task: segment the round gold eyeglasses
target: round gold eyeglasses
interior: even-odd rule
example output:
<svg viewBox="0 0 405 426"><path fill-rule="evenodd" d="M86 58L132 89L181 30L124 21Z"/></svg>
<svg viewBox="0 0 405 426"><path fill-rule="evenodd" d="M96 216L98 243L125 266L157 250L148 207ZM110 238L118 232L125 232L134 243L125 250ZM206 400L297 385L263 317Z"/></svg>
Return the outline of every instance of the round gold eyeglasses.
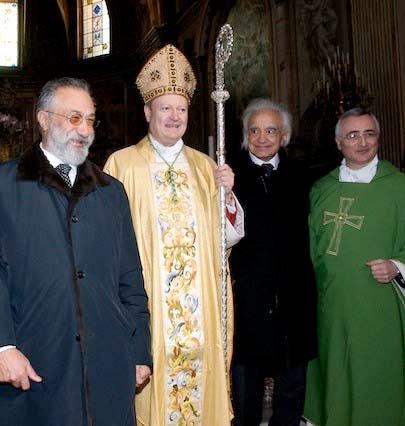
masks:
<svg viewBox="0 0 405 426"><path fill-rule="evenodd" d="M85 117L81 114L77 113L73 113L69 115L66 115L57 113L50 111L44 111L47 112L47 113L66 118L72 125L77 127L81 125L83 121L84 120L85 120L87 125L93 129L98 127L100 123L100 121L95 119L94 117Z"/></svg>

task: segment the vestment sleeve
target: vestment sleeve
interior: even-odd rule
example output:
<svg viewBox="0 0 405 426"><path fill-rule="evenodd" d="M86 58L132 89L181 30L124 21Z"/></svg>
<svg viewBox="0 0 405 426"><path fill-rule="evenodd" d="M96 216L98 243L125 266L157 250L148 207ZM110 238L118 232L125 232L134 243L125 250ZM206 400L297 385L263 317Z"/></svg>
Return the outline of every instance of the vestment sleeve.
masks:
<svg viewBox="0 0 405 426"><path fill-rule="evenodd" d="M403 213L405 208L405 197L403 194L403 186L398 190L397 215L398 220L396 236L397 240L395 246L392 260L395 264L402 276L405 277L405 218ZM405 289L397 283L394 279L393 283L394 287L401 299L404 305L405 303Z"/></svg>
<svg viewBox="0 0 405 426"><path fill-rule="evenodd" d="M402 193L405 191L405 185L399 186L398 184L398 189L395 215L397 222L396 239L392 256L392 258L401 262L405 264L405 217L404 213L405 209L405 194Z"/></svg>
<svg viewBox="0 0 405 426"><path fill-rule="evenodd" d="M236 244L243 237L245 233L244 226L244 213L242 208L240 204L235 195L234 195L236 214L235 220L233 224L230 221L227 216L226 223L226 230L227 244L227 248L229 248Z"/></svg>
<svg viewBox="0 0 405 426"><path fill-rule="evenodd" d="M402 284L403 280L400 282L394 278L392 281L392 283L395 287L398 294L402 299L402 300L405 305L405 289ZM403 279L405 276L405 264L396 260L392 259L392 260L398 269Z"/></svg>

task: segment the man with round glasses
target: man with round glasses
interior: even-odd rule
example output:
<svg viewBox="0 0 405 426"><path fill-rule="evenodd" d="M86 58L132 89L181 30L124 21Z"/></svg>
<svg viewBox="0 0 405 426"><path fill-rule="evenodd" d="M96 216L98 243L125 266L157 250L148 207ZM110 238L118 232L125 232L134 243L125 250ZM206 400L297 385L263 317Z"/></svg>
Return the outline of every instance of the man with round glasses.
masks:
<svg viewBox="0 0 405 426"><path fill-rule="evenodd" d="M95 120L94 116L83 117L83 115L77 112L74 112L68 115L63 114L59 114L55 112L51 111L44 111L50 114L53 114L60 117L63 117L68 120L71 124L75 126L80 126L84 120L87 124L90 128L94 128L98 127L99 121Z"/></svg>
<svg viewBox="0 0 405 426"><path fill-rule="evenodd" d="M88 150L94 139L95 109L88 84L83 80L63 78L48 82L43 88L37 103L37 116L43 140L29 148L20 159L0 164L0 425L5 426L133 425L135 421L133 402L136 384L141 385L151 372L149 317L140 261L127 199L123 185L87 160Z"/></svg>
<svg viewBox="0 0 405 426"><path fill-rule="evenodd" d="M375 116L366 110L355 108L340 116L335 130L337 146L344 156L341 166L317 182L311 192L310 226L311 252L317 280L318 296L318 358L309 364L305 413L311 424L332 426L405 425L405 306L403 277L405 257L405 177L391 164L378 158L380 126Z"/></svg>

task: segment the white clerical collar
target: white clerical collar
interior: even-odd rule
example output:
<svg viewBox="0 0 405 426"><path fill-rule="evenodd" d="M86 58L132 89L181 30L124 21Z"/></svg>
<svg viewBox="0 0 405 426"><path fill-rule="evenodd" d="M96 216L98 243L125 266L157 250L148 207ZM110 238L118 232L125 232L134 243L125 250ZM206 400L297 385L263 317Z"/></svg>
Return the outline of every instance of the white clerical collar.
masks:
<svg viewBox="0 0 405 426"><path fill-rule="evenodd" d="M153 137L149 132L149 137L151 142L153 146L160 155L162 157L168 162L170 163L176 159L179 153L182 149L184 144L183 140L180 138L174 145L168 146L163 145L153 138ZM156 154L157 162L163 162L165 161Z"/></svg>
<svg viewBox="0 0 405 426"><path fill-rule="evenodd" d="M279 154L277 153L268 161L264 161L257 157L253 154L250 152L249 151L249 155L253 163L260 166L263 164L272 164L275 171L276 170L277 170L280 160L279 158Z"/></svg>
<svg viewBox="0 0 405 426"><path fill-rule="evenodd" d="M374 177L377 171L378 159L377 154L369 164L360 169L354 170L350 168L346 165L346 161L347 160L343 159L340 167L339 178L339 182L362 183L370 183Z"/></svg>
<svg viewBox="0 0 405 426"><path fill-rule="evenodd" d="M40 147L42 151L51 165L55 168L60 164L64 164L65 163L56 156L55 155L44 148L42 143L41 141L40 146ZM77 174L77 167L78 166L69 164L71 167L71 169L69 173L69 178L73 187Z"/></svg>

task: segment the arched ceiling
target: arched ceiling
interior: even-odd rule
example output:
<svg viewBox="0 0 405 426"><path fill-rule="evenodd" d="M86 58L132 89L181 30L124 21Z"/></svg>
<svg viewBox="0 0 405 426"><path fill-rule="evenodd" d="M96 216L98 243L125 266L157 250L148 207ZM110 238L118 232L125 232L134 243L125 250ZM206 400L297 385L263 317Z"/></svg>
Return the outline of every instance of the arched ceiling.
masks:
<svg viewBox="0 0 405 426"><path fill-rule="evenodd" d="M155 26L159 26L163 23L162 20L161 8L159 0L146 0L149 9L149 13L152 25Z"/></svg>
<svg viewBox="0 0 405 426"><path fill-rule="evenodd" d="M59 9L64 23L66 34L67 39L69 42L69 7L68 0L56 0Z"/></svg>

